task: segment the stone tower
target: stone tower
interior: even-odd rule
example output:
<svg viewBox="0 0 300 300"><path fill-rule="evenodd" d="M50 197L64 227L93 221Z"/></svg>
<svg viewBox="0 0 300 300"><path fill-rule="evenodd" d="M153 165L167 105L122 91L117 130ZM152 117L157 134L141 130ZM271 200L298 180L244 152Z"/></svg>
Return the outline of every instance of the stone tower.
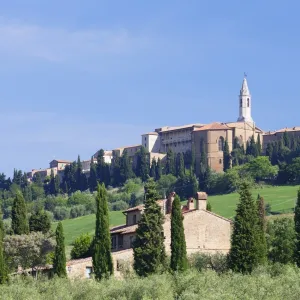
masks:
<svg viewBox="0 0 300 300"><path fill-rule="evenodd" d="M244 76L244 77L241 90L240 89L239 102L239 117L237 121L240 122L249 122L253 123L253 120L251 116L251 97L247 82L246 76Z"/></svg>

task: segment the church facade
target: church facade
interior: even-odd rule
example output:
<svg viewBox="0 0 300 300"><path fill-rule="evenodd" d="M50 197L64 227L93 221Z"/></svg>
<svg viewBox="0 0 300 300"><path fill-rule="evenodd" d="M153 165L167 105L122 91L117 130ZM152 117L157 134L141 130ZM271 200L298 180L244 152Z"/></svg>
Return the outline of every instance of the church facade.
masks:
<svg viewBox="0 0 300 300"><path fill-rule="evenodd" d="M229 150L232 151L232 146L235 138L238 138L239 143L245 147L247 142L253 135L256 141L259 134L261 142L263 139L263 131L256 126L252 118L251 112L252 102L251 96L246 77L244 77L240 91L238 100L239 108L239 116L236 122L223 123L221 122L214 122L210 124L193 124L175 127L164 127L156 129L152 132L142 135L142 145L147 149L149 153L166 153L170 148L175 153L185 152L195 150L196 165L199 166L202 147L203 145L207 154L208 164L212 170L219 172L223 171L223 152L226 139L229 146ZM200 172L196 168L196 173Z"/></svg>

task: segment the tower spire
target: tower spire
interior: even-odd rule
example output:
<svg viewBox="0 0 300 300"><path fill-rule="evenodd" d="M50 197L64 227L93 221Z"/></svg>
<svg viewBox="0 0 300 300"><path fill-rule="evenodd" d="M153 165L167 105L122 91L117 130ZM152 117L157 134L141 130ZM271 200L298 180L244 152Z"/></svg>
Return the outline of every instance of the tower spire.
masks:
<svg viewBox="0 0 300 300"><path fill-rule="evenodd" d="M249 122L253 123L253 120L251 116L251 95L248 87L247 78L247 74L245 73L244 72L244 76L241 89L240 88L239 103L239 115L238 122Z"/></svg>

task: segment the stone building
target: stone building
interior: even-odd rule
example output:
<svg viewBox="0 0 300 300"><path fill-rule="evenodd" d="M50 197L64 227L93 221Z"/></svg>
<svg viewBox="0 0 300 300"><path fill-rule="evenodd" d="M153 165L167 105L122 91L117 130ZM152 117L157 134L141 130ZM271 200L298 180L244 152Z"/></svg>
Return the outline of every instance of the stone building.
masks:
<svg viewBox="0 0 300 300"><path fill-rule="evenodd" d="M190 198L185 206L181 207L184 218L183 222L187 249L187 253L190 254L197 252L210 253L228 253L230 248L231 226L232 221L206 210L207 198L207 193L199 192L194 199ZM144 205L139 205L123 212L126 217L126 224L111 228L112 252L112 256L114 263L114 273L116 277L121 276L120 270L122 265L126 263L132 264L133 258L132 244L135 238L135 233L140 219L144 210ZM170 217L172 205L174 199L175 193L171 193L167 199L158 200L157 202L161 209L165 219L163 224L165 239L166 252L170 255L171 232L171 222ZM74 260L67 262L67 271L70 278L80 277L81 278L90 278L92 271L92 258L86 258L84 259Z"/></svg>

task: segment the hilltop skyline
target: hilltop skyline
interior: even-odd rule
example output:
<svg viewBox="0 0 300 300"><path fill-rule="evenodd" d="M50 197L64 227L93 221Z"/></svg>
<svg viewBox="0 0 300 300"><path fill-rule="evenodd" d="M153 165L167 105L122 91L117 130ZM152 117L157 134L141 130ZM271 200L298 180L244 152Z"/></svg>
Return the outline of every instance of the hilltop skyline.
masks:
<svg viewBox="0 0 300 300"><path fill-rule="evenodd" d="M298 95L293 93L298 83L297 74L300 45L295 37L300 24L297 13L300 4L295 0L286 5L279 5L271 1L244 3L234 0L228 4L221 1L209 4L193 0L187 5L179 1L155 1L145 3L135 0L126 2L94 1L53 1L44 5L35 0L25 2L18 0L0 4L0 59L1 99L2 141L0 149L0 171L11 177L14 167L26 171L36 168L45 168L53 158L75 160L80 153L82 159L87 159L100 148L109 149L140 143L141 134L162 126L177 126L186 124L236 121L239 111L238 96L245 71L252 96L252 116L257 126L266 131L299 125L298 120Z"/></svg>

